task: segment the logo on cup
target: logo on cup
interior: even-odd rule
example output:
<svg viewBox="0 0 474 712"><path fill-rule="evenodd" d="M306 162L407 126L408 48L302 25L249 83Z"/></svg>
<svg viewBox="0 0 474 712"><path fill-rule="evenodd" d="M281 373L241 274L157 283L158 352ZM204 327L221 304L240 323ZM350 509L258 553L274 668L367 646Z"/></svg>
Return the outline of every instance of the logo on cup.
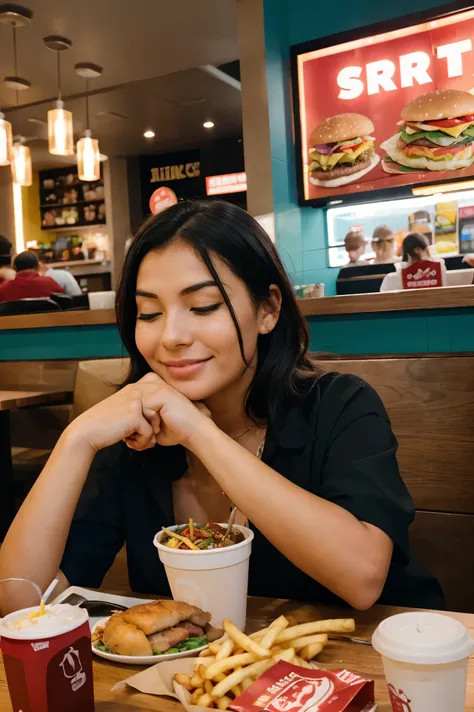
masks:
<svg viewBox="0 0 474 712"><path fill-rule="evenodd" d="M73 691L80 689L86 681L86 674L83 672L79 652L72 647L70 647L68 652L65 654L60 666L62 669L63 673L66 678L71 680L71 686Z"/></svg>
<svg viewBox="0 0 474 712"><path fill-rule="evenodd" d="M390 699L392 706L393 712L412 712L410 705L411 701L404 692L404 691L400 689L397 691L395 687L391 684L389 684L388 687Z"/></svg>
<svg viewBox="0 0 474 712"><path fill-rule="evenodd" d="M32 649L36 652L49 648L49 641L42 641L44 642L32 643L31 644Z"/></svg>

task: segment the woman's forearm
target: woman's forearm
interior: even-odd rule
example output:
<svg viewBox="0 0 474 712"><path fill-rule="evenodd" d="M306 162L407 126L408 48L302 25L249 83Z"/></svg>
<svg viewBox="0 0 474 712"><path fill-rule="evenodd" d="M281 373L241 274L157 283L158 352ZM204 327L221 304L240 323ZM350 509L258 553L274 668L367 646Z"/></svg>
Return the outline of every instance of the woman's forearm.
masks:
<svg viewBox="0 0 474 712"><path fill-rule="evenodd" d="M202 431L190 441L189 447L203 463L228 496L273 545L300 569L356 608L368 608L379 597L386 577L392 554L392 542L384 533L372 526L361 522L344 509L300 488L263 463L209 422L203 424Z"/></svg>
<svg viewBox="0 0 474 712"><path fill-rule="evenodd" d="M12 577L21 577L34 580L43 591L55 576L61 561L74 512L95 453L81 438L77 437L74 429L70 426L60 438L44 469L28 495L10 528L0 550L0 579ZM0 607L3 614L11 610L37 604L37 598L32 587L22 584L0 585Z"/></svg>

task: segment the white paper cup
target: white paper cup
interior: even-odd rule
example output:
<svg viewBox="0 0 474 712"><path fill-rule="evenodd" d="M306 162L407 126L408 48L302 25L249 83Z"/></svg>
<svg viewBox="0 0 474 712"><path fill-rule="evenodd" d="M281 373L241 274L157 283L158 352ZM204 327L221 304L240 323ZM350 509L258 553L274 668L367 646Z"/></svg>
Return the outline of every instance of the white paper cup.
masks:
<svg viewBox="0 0 474 712"><path fill-rule="evenodd" d="M227 547L200 551L190 550L172 549L160 543L165 534L159 531L155 536L153 544L157 547L159 557L164 566L174 599L183 601L210 612L212 616L212 624L222 628L222 621L229 618L240 630L245 628L246 618L249 560L254 534L250 529L239 525L234 525L234 529L241 531L245 538L243 542ZM169 530L173 531L178 526L170 526ZM222 527L228 526L223 522Z"/></svg>
<svg viewBox="0 0 474 712"><path fill-rule="evenodd" d="M385 675L394 712L464 712L466 691L468 657L473 652L474 642L463 624L448 616L427 612L411 612L397 615L384 620L375 631L372 640L373 646L382 656Z"/></svg>

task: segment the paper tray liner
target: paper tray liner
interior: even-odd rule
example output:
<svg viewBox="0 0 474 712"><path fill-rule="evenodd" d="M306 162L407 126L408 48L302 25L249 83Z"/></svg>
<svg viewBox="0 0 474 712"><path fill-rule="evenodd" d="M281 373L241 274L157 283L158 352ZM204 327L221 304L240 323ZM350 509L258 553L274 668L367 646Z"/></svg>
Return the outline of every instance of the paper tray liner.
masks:
<svg viewBox="0 0 474 712"><path fill-rule="evenodd" d="M197 658L184 658L161 662L138 673L116 684L112 689L114 691L130 687L141 693L174 698L180 702L188 712L209 712L209 708L190 704L190 693L183 687L173 682L173 676L177 673L183 673L193 676L194 668ZM378 704L375 704L362 712L375 712ZM305 668L299 668L303 673Z"/></svg>

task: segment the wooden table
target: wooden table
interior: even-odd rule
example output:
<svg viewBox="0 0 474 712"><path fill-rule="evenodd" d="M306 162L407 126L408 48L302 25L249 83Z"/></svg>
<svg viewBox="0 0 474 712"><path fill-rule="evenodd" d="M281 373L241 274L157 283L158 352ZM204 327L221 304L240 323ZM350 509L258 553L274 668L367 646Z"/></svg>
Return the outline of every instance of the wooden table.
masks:
<svg viewBox="0 0 474 712"><path fill-rule="evenodd" d="M159 712L183 712L182 706L176 701L135 692L129 688L112 693L111 688L118 682L140 671L141 667L114 664L94 656L94 678L96 705L96 712L137 712L141 710L159 710ZM373 648L348 643L332 642L325 649L318 659L320 665L328 669L346 668L375 681L376 699L379 703L379 712L390 712L391 708L383 675L381 659ZM248 632L264 627L276 617L282 614L295 616L299 623L320 618L349 617L354 616L354 611L279 600L252 598L249 600L248 619ZM379 622L385 618L403 610L392 607L375 606L369 612L355 612L357 638L369 639ZM0 712L11 712L11 706L2 662L0 662ZM470 661L467 693L466 712L474 712L474 656ZM474 636L474 614L450 614L465 624Z"/></svg>
<svg viewBox="0 0 474 712"><path fill-rule="evenodd" d="M15 511L14 502L13 475L9 421L9 411L13 409L41 405L64 403L70 397L71 391L49 389L45 390L22 388L24 389L0 390L0 541L3 539L13 519Z"/></svg>

